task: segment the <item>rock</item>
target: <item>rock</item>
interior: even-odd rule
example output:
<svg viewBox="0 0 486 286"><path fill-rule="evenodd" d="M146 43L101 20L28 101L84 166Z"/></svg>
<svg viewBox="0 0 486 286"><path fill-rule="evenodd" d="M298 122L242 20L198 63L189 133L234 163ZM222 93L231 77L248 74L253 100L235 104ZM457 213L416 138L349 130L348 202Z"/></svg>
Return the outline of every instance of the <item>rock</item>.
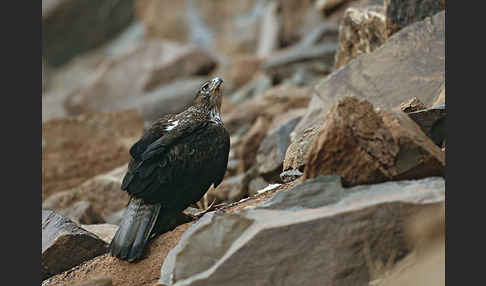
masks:
<svg viewBox="0 0 486 286"><path fill-rule="evenodd" d="M349 189L342 188L338 177L320 177L302 183L293 188L282 191L273 196L270 203L232 213L209 213L204 216L187 231L174 249L170 251L162 266L159 285L267 285L269 280L276 285L368 285L369 275L365 257L365 251L372 257L373 261L386 259L395 253L397 261L410 251L403 234L406 219L428 206L443 202L445 198L445 184L443 178L429 178L417 181L390 182L381 184L360 186Z"/></svg>
<svg viewBox="0 0 486 286"><path fill-rule="evenodd" d="M146 41L135 47L130 51L112 60L103 62L97 70L97 74L92 81L76 90L66 99L65 106L67 113L73 115L96 111L110 111L131 107L126 102L137 98L141 100L147 93L152 92L165 85L173 82L179 78L201 75L208 75L216 64L213 58L199 48L165 41L153 40Z"/></svg>
<svg viewBox="0 0 486 286"><path fill-rule="evenodd" d="M107 220L110 216L126 207L129 199L128 193L120 189L122 180L127 168L127 164L107 173L96 176L88 180L75 188L54 194L45 199L42 205L43 209L47 209L56 211L68 209L72 208L81 201L89 202L94 213L99 214L106 221L115 224L113 220Z"/></svg>
<svg viewBox="0 0 486 286"><path fill-rule="evenodd" d="M58 286L71 285L91 279L94 277L111 277L113 285L118 286L147 285L154 285L160 277L160 270L163 262L168 252L175 247L180 238L191 224L191 222L180 226L174 230L163 234L149 241L146 251L146 257L142 260L136 263L130 263L118 259L107 254L96 257L74 268L54 276L44 282L43 286Z"/></svg>
<svg viewBox="0 0 486 286"><path fill-rule="evenodd" d="M264 178L259 176L251 180L248 185L248 195L250 196L254 196L259 193L258 192L258 191L264 189L267 185L268 183L263 179Z"/></svg>
<svg viewBox="0 0 486 286"><path fill-rule="evenodd" d="M104 223L105 224L97 224L81 225L82 228L94 234L104 241L108 244L110 243L119 227L116 225Z"/></svg>
<svg viewBox="0 0 486 286"><path fill-rule="evenodd" d="M210 205L212 203L216 204L232 202L235 202L240 200L247 194L243 184L244 173L231 177L226 178L215 190L213 185L211 186L206 195Z"/></svg>
<svg viewBox="0 0 486 286"><path fill-rule="evenodd" d="M256 55L260 58L266 57L279 47L279 37L282 24L278 14L278 1L266 3L264 9L264 13L258 39L258 45L256 51Z"/></svg>
<svg viewBox="0 0 486 286"><path fill-rule="evenodd" d="M52 119L66 117L67 113L64 107L64 102L69 95L84 85L89 83L95 79L97 75L97 68L102 62L115 59L121 55L131 50L143 41L144 32L144 28L140 22L135 21L115 38L104 44L100 47L77 56L68 62L57 68L49 68L48 75L48 84L46 81L46 88L43 92L42 105L42 121L45 122Z"/></svg>
<svg viewBox="0 0 486 286"><path fill-rule="evenodd" d="M258 72L258 75L254 75L254 79L247 83L230 95L230 99L232 103L237 104L263 93L272 87L272 82L270 77L263 73Z"/></svg>
<svg viewBox="0 0 486 286"><path fill-rule="evenodd" d="M264 116L260 116L255 122L252 126L245 134L241 140L242 140L240 147L237 152L240 159L242 163L242 171L246 171L250 169L256 162L257 153L260 146L260 144L265 137L269 128L271 123L271 119Z"/></svg>
<svg viewBox="0 0 486 286"><path fill-rule="evenodd" d="M246 101L242 102L238 108L231 113L224 116L223 120L228 131L232 134L237 131L238 128L246 124L253 124L258 117L265 116L272 118L277 115L282 114L292 109L306 108L309 103L312 90L310 87L298 87L284 86L280 85L267 90L265 93Z"/></svg>
<svg viewBox="0 0 486 286"><path fill-rule="evenodd" d="M283 161L284 161L287 148L290 144L290 134L300 120L302 115L297 115L276 128L270 130L261 143L258 149L256 157L256 162L259 174L264 177L267 182L280 182L280 174L282 170Z"/></svg>
<svg viewBox="0 0 486 286"><path fill-rule="evenodd" d="M128 98L122 104L124 106L119 108L134 108L138 110L144 118L145 122L149 124L163 116L170 113L177 113L181 112L192 105L196 92L208 78L206 77L191 77L189 78L181 78L172 83L163 86L151 92L145 94L141 97L134 97Z"/></svg>
<svg viewBox="0 0 486 286"><path fill-rule="evenodd" d="M294 181L303 175L304 174L297 169L290 169L292 170L288 170L281 173L280 176L281 180L285 183L288 183Z"/></svg>
<svg viewBox="0 0 486 286"><path fill-rule="evenodd" d="M345 2L349 2L349 0L317 0L315 3L315 5L316 9L323 12L324 13L328 13L333 10L340 5L344 4Z"/></svg>
<svg viewBox="0 0 486 286"><path fill-rule="evenodd" d="M446 138L446 131L445 124L447 112L445 104L440 104L432 108L410 112L407 112L408 116L417 123L425 134L434 141L435 144L441 147L443 143Z"/></svg>
<svg viewBox="0 0 486 286"><path fill-rule="evenodd" d="M281 46L285 47L290 46L296 43L315 27L322 23L324 19L322 15L314 8L311 0L278 0L282 24L280 38Z"/></svg>
<svg viewBox="0 0 486 286"><path fill-rule="evenodd" d="M139 139L143 132L143 119L136 110L125 110L116 112L104 113L98 113L63 119L55 119L42 124L42 138L43 142L42 151L42 199L44 200L54 193L76 187L96 175L112 170L129 161L129 148Z"/></svg>
<svg viewBox="0 0 486 286"><path fill-rule="evenodd" d="M339 29L339 48L335 57L335 64L336 68L339 68L358 56L364 53L370 53L380 46L386 41L385 32L385 12L383 7L377 6L373 6L364 9L356 8L348 8L345 13Z"/></svg>
<svg viewBox="0 0 486 286"><path fill-rule="evenodd" d="M415 123L402 112L383 112L379 114L374 111L372 105L366 101L360 101L355 98L344 98L338 104L334 106L328 114L324 124L308 152L303 178L312 178L322 175L339 175L346 186L377 183L390 180L418 179L430 176L440 176L444 174L445 158L440 150L420 129Z"/></svg>
<svg viewBox="0 0 486 286"><path fill-rule="evenodd" d="M115 212L105 218L106 222L106 223L115 225L119 225L119 223L120 223L126 208L124 208L117 211Z"/></svg>
<svg viewBox="0 0 486 286"><path fill-rule="evenodd" d="M46 0L42 2L42 24L43 54L51 65L58 66L66 62L70 59L79 54L99 46L106 41L112 38L129 25L133 18L133 1L129 0L115 1L115 0L95 2L68 0Z"/></svg>
<svg viewBox="0 0 486 286"><path fill-rule="evenodd" d="M343 97L352 96L370 101L374 106L386 110L397 106L404 101L410 98L410 94L416 95L426 106L430 106L436 99L438 91L445 81L445 59L444 46L445 32L444 28L445 14L441 12L433 17L413 24L403 29L386 41L380 48L369 54L364 54L336 71L320 82L314 88L315 92L309 104L308 110L291 135L292 143L289 147L286 160L285 169L301 169L305 164L305 154L323 122L329 109Z"/></svg>
<svg viewBox="0 0 486 286"><path fill-rule="evenodd" d="M413 112L425 109L427 108L425 106L416 96L414 97L408 101L401 104L400 105L400 110L406 113Z"/></svg>
<svg viewBox="0 0 486 286"><path fill-rule="evenodd" d="M112 279L109 277L104 277L100 278L97 278L82 282L74 284L73 286L112 286Z"/></svg>
<svg viewBox="0 0 486 286"><path fill-rule="evenodd" d="M92 207L90 202L84 201L78 201L70 207L66 209L58 210L57 213L61 215L65 216L74 222L80 224L99 224L105 222L101 215L95 212Z"/></svg>
<svg viewBox="0 0 486 286"><path fill-rule="evenodd" d="M213 75L223 78L224 82L224 89L225 95L228 94L228 95L247 85L252 81L261 76L258 72L262 63L262 59L252 54L237 54L230 58L228 62L220 65L214 73L213 71Z"/></svg>
<svg viewBox="0 0 486 286"><path fill-rule="evenodd" d="M259 0L237 0L229 2L207 1L203 4L199 1L190 0L175 2L168 0L147 0L137 3L137 14L147 27L149 37L170 39L175 41L192 43L210 50L214 50L228 56L240 53L251 53L255 51L258 43L258 31L262 21L265 1Z"/></svg>
<svg viewBox="0 0 486 286"><path fill-rule="evenodd" d="M437 99L432 105L433 106L435 106L441 104L445 104L445 86L443 86L439 95Z"/></svg>
<svg viewBox="0 0 486 286"><path fill-rule="evenodd" d="M41 277L43 281L53 275L69 269L81 263L106 252L107 248L107 244L95 235L83 229L68 219L51 211L42 210L42 240Z"/></svg>
<svg viewBox="0 0 486 286"><path fill-rule="evenodd" d="M401 29L415 22L421 21L426 18L432 16L445 9L445 0L385 0L384 2L386 10L386 36L389 37Z"/></svg>

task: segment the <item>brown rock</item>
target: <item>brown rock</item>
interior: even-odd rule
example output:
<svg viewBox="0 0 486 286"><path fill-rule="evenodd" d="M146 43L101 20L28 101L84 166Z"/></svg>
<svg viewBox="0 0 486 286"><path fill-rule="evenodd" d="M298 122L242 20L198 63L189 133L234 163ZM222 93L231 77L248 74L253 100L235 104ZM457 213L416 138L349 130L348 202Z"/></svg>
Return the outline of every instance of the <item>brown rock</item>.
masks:
<svg viewBox="0 0 486 286"><path fill-rule="evenodd" d="M224 84L225 94L227 94L237 90L242 87L247 83L251 81L256 75L259 69L262 62L262 59L252 54L239 54L232 56L226 64L222 64L212 75L219 76L224 79Z"/></svg>
<svg viewBox="0 0 486 286"><path fill-rule="evenodd" d="M135 109L115 112L85 115L67 119L56 119L42 124L42 194L43 200L56 192L69 189L79 185L98 174L109 171L129 161L129 147L139 139L143 132L143 119Z"/></svg>
<svg viewBox="0 0 486 286"><path fill-rule="evenodd" d="M69 269L81 263L106 252L107 248L107 244L95 235L81 228L68 219L51 211L42 210L42 249L41 266L42 280L61 272Z"/></svg>
<svg viewBox="0 0 486 286"><path fill-rule="evenodd" d="M386 41L385 32L385 13L383 7L375 6L362 9L358 8L348 8L345 13L339 29L339 48L335 57L335 67L338 68L346 64L353 59L364 53L370 53L380 46Z"/></svg>
<svg viewBox="0 0 486 286"><path fill-rule="evenodd" d="M148 36L152 38L162 38L174 40L181 42L190 42L200 46L204 46L227 55L242 53L251 53L256 50L258 38L258 32L262 19L262 12L265 0L243 0L225 1L211 0L203 2L191 0L175 2L168 0L139 0L136 6L137 14L147 28Z"/></svg>
<svg viewBox="0 0 486 286"><path fill-rule="evenodd" d="M98 68L96 77L90 82L76 90L66 99L65 106L68 113L74 115L82 113L97 111L109 111L126 108L126 101L143 95L173 81L178 78L192 76L209 74L216 64L212 57L195 46L188 46L166 41L152 40L143 42L128 52L112 60L104 61Z"/></svg>
<svg viewBox="0 0 486 286"><path fill-rule="evenodd" d="M415 22L421 21L427 17L430 17L445 9L445 0L386 0L384 1L386 12L386 36L389 37L401 29Z"/></svg>
<svg viewBox="0 0 486 286"><path fill-rule="evenodd" d="M97 224L81 225L82 228L94 234L104 241L109 244L113 238L115 234L118 229L118 225L108 224L104 223L106 224Z"/></svg>
<svg viewBox="0 0 486 286"><path fill-rule="evenodd" d="M147 248L146 258L136 263L130 263L118 259L107 254L99 256L73 269L51 277L44 286L59 286L70 285L90 279L97 276L108 276L112 278L113 286L151 285L154 285L160 276L160 270L163 262L168 252L176 245L180 238L189 226L193 224L191 222L180 226L173 230L157 237L149 242Z"/></svg>
<svg viewBox="0 0 486 286"><path fill-rule="evenodd" d="M245 175L244 173L231 177L226 178L215 190L213 186L211 186L206 195L208 200L210 204L214 202L214 204L237 202L247 195L246 190L244 187L243 180Z"/></svg>
<svg viewBox="0 0 486 286"><path fill-rule="evenodd" d="M278 10L279 6L277 0L272 2L268 2L265 4L264 13L259 34L258 45L256 51L256 55L261 58L265 57L271 54L274 50L278 49L279 45L279 39L281 27L282 23L281 22L278 14Z"/></svg>
<svg viewBox="0 0 486 286"><path fill-rule="evenodd" d="M127 167L126 163L125 165L109 172L105 174L99 175L88 180L75 188L57 193L50 196L43 202L43 208L57 211L71 208L81 201L89 202L94 213L101 215L105 221L109 216L126 207L129 197L128 193L120 189L121 183Z"/></svg>
<svg viewBox="0 0 486 286"><path fill-rule="evenodd" d="M289 46L297 42L313 28L323 21L322 15L314 8L311 0L278 0L280 7L280 13L282 20L282 25L280 37L281 46Z"/></svg>
<svg viewBox="0 0 486 286"><path fill-rule="evenodd" d="M260 116L255 122L250 129L245 134L240 145L238 152L238 157L242 162L241 166L243 172L248 170L255 164L256 160L257 152L261 142L267 133L270 126L271 121L268 117Z"/></svg>
<svg viewBox="0 0 486 286"><path fill-rule="evenodd" d="M417 97L413 97L413 98L407 101L400 104L400 110L406 113L422 110L427 108L425 106Z"/></svg>
<svg viewBox="0 0 486 286"><path fill-rule="evenodd" d="M70 207L66 209L56 211L61 215L66 216L74 222L80 224L97 224L105 222L102 216L94 211L92 207L90 202L84 201L78 201Z"/></svg>
<svg viewBox="0 0 486 286"><path fill-rule="evenodd" d="M43 55L47 57L50 64L58 66L66 62L70 59L79 54L94 48L106 41L112 38L122 30L129 25L133 18L133 0L127 0L118 1L114 0L89 2L87 1L61 0L46 0L42 2L42 25Z"/></svg>
<svg viewBox="0 0 486 286"><path fill-rule="evenodd" d="M270 129L259 145L256 158L256 164L260 175L264 177L267 182L281 182L280 175L288 146L290 145L290 134L300 120L304 110L297 110L300 112L295 114L279 125L277 127Z"/></svg>
<svg viewBox="0 0 486 286"><path fill-rule="evenodd" d="M331 107L338 102L340 98L347 96L353 96L360 99L366 99L376 107L386 110L399 106L402 102L409 99L411 94L416 95L426 106L430 106L436 99L438 91L445 81L445 61L444 46L445 32L444 28L445 16L443 12L432 17L416 23L400 31L384 43L382 47L369 54L364 54L342 67L314 86L314 93L309 105L307 112L296 127L292 136L292 143L289 148L296 157L285 160L293 162L291 166L286 165L293 169L301 169L306 160L301 155L306 154L312 138L323 124L325 116ZM302 140L306 132L309 139Z"/></svg>
<svg viewBox="0 0 486 286"><path fill-rule="evenodd" d="M376 113L370 103L366 101L359 101L354 98L344 98L331 109L322 128L307 154L307 162L303 177L304 179L316 177L320 175L338 175L342 177L343 184L348 186L377 183L389 180L417 179L432 176L443 175L445 164L444 156L440 150L420 129L416 124L403 113Z"/></svg>
<svg viewBox="0 0 486 286"><path fill-rule="evenodd" d="M159 285L268 285L269 280L276 285L368 285L371 279L367 262L367 257L373 262L381 262L390 260L394 263L411 251L404 236L407 219L427 207L444 202L444 180L440 178L430 178L414 181L390 182L380 184L343 188L338 176L322 176L275 193L262 204L249 206L238 211L208 213L188 230L177 246L173 248L163 263Z"/></svg>
<svg viewBox="0 0 486 286"><path fill-rule="evenodd" d="M234 133L237 129L245 124L252 124L260 116L268 116L270 119L277 115L282 114L292 109L305 108L309 103L312 90L308 87L275 86L264 93L256 96L250 100L244 102L233 112L226 115L223 119L226 127L230 134Z"/></svg>
<svg viewBox="0 0 486 286"><path fill-rule="evenodd" d="M109 277L100 277L102 278L97 278L82 282L74 284L73 286L112 286L112 279Z"/></svg>

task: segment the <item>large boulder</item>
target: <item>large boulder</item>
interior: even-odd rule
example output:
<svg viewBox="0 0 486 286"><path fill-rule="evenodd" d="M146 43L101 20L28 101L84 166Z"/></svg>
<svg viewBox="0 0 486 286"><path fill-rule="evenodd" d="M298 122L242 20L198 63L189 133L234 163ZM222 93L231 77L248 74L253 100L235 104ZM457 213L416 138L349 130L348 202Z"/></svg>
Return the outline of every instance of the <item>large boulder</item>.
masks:
<svg viewBox="0 0 486 286"><path fill-rule="evenodd" d="M106 41L112 38L129 25L132 20L134 15L133 0L84 1L76 0L42 0L42 23L43 55L48 59L48 64L58 66L66 62L70 59L79 54L99 46Z"/></svg>
<svg viewBox="0 0 486 286"><path fill-rule="evenodd" d="M405 114L401 112L375 112L373 107L368 101L360 101L355 98L343 98L330 110L320 131L308 152L304 175L304 179L316 177L320 175L338 175L342 178L345 185L371 184L391 180L417 179L431 176L439 176L444 175L445 159L443 152L425 135L418 125Z"/></svg>
<svg viewBox="0 0 486 286"><path fill-rule="evenodd" d="M205 52L197 47L159 40L153 40L144 42L116 58L102 62L96 71L96 76L89 82L73 91L66 100L65 107L68 114L75 115L90 112L110 111L135 107L129 101L142 100L148 94L180 78L209 74L216 64L215 60ZM195 90L188 93L194 97Z"/></svg>
<svg viewBox="0 0 486 286"><path fill-rule="evenodd" d="M41 278L44 280L55 274L58 274L94 257L98 256L106 252L108 244L95 235L85 230L65 217L50 211L42 210L42 245L41 268Z"/></svg>
<svg viewBox="0 0 486 286"><path fill-rule="evenodd" d="M143 119L136 110L125 110L111 113L98 113L63 119L55 119L42 124L42 199L44 200L54 193L75 187L97 175L114 169L129 161L129 148L139 139L143 132Z"/></svg>
<svg viewBox="0 0 486 286"><path fill-rule="evenodd" d="M381 184L343 189L339 177L331 176L305 181L292 188L279 192L269 200L255 208L243 209L235 213L216 212L206 214L202 219L187 230L176 247L170 251L162 267L159 285L267 285L269 281L277 285L366 285L371 281L365 254L370 256L373 261L383 261L394 255L397 261L411 250L404 237L405 221L424 208L441 203L445 198L445 184L443 178L429 178L417 181L390 182Z"/></svg>
<svg viewBox="0 0 486 286"><path fill-rule="evenodd" d="M434 16L413 24L403 29L391 37L378 49L371 53L362 55L339 69L317 84L307 112L294 130L292 136L292 143L288 150L294 155L284 169L301 169L305 164L304 156L323 123L326 115L332 106L345 96L352 96L362 99L366 99L376 107L383 109L391 109L409 98L411 94L416 95L426 106L430 106L437 98L445 79L445 13L441 12Z"/></svg>

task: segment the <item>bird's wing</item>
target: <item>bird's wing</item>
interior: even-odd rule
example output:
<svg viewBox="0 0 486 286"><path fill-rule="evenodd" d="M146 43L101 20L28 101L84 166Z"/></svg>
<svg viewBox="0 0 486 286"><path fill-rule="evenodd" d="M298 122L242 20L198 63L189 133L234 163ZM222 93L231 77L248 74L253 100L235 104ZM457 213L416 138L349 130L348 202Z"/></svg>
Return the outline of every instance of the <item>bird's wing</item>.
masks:
<svg viewBox="0 0 486 286"><path fill-rule="evenodd" d="M128 166L128 170L123 180L121 188L133 195L145 192L149 186L156 187L152 183L153 179L149 178L153 175L154 170L160 167L165 167L170 159L165 155L177 142L194 133L199 129L203 129L207 123L194 121L190 122L182 122L172 129L168 127L173 126L165 120L158 124L155 124L146 132L142 138L131 147L130 152L132 158Z"/></svg>
<svg viewBox="0 0 486 286"><path fill-rule="evenodd" d="M227 131L224 127L220 126L220 132L222 133L220 138L224 141L223 145L222 143L223 149L219 154L221 154L221 158L219 159L219 163L217 168L217 176L214 182L214 188L216 188L222 181L225 175L227 168L228 159L230 147L230 137Z"/></svg>

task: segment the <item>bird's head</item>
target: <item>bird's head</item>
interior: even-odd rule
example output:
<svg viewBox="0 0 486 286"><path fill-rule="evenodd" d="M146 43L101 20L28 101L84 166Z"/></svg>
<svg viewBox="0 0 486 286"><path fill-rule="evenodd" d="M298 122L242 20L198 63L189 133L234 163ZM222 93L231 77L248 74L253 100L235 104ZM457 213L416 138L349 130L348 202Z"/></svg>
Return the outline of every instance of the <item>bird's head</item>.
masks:
<svg viewBox="0 0 486 286"><path fill-rule="evenodd" d="M216 110L219 114L221 110L222 98L222 87L223 79L217 77L213 79L205 82L198 90L194 101L194 105L201 107L207 110Z"/></svg>

